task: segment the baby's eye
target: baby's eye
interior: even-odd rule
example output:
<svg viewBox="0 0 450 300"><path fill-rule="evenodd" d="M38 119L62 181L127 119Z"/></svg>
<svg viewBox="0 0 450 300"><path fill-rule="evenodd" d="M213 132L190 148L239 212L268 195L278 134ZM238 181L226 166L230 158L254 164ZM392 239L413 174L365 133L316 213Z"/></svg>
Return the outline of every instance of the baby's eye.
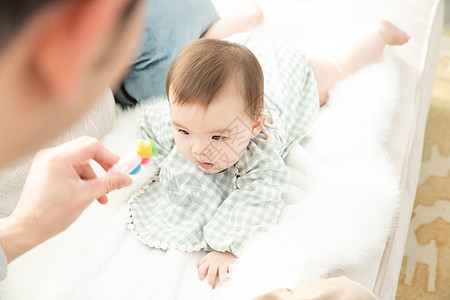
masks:
<svg viewBox="0 0 450 300"><path fill-rule="evenodd" d="M190 135L188 134L190 133L185 130L181 129L178 130L181 134L186 135Z"/></svg>
<svg viewBox="0 0 450 300"><path fill-rule="evenodd" d="M216 141L221 140L222 140L226 137L220 136L214 135L216 136L212 136L213 141L214 140L218 140Z"/></svg>

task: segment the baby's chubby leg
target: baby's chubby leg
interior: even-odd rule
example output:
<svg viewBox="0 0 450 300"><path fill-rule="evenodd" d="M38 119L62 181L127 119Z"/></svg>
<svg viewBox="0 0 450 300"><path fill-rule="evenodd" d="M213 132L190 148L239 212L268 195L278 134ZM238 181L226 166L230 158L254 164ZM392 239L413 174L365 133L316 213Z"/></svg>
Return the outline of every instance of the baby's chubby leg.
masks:
<svg viewBox="0 0 450 300"><path fill-rule="evenodd" d="M263 21L264 15L261 9L255 0L245 0L242 5L243 6L238 7L236 11L228 16L222 18L212 25L208 30L201 38L214 38L221 39L232 35L236 33L244 32L254 27Z"/></svg>
<svg viewBox="0 0 450 300"><path fill-rule="evenodd" d="M324 105L328 98L328 94L330 90L334 86L336 82L345 78L364 66L378 61L379 60L386 45L402 45L408 41L410 37L407 33L392 23L386 20L381 20L377 27L358 39L355 43L350 46L343 56L333 60L309 58L309 62L314 72L318 86L320 105Z"/></svg>

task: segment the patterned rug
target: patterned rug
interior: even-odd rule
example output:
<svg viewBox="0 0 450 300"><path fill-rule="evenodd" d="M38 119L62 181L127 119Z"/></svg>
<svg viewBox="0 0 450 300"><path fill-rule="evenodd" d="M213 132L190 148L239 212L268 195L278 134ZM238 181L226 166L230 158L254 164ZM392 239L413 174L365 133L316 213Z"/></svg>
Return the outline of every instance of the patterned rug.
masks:
<svg viewBox="0 0 450 300"><path fill-rule="evenodd" d="M422 162L418 187L401 270L396 299L402 300L421 299L419 300L437 299L450 300L450 294L450 30L444 30L439 63L427 125Z"/></svg>

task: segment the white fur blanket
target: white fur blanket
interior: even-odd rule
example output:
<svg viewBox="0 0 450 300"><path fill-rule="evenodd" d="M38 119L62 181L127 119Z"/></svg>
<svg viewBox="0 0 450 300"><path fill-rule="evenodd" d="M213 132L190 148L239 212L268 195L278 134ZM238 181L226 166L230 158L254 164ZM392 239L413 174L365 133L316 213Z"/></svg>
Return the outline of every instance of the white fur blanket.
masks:
<svg viewBox="0 0 450 300"><path fill-rule="evenodd" d="M390 128L397 100L397 88L396 68L392 62L385 61L363 69L337 85L331 94L329 104L322 108L307 140L295 148L287 158L292 180L280 224L249 242L232 275L232 280L224 287L212 291L206 283L198 281L196 266L203 253L185 253L152 249L140 243L126 228L128 207L126 199L156 172L151 166L136 176L134 186L110 194L110 202L106 207L94 203L69 230L22 256L9 266L8 278L0 284L1 299L242 299L246 299L279 287L290 287L301 279L322 277L332 274L344 273L347 268L362 266L384 247L396 210L398 199L398 177L382 147ZM121 115L114 131L103 139L103 143L119 154L130 151L138 137L137 125L140 113L138 109Z"/></svg>

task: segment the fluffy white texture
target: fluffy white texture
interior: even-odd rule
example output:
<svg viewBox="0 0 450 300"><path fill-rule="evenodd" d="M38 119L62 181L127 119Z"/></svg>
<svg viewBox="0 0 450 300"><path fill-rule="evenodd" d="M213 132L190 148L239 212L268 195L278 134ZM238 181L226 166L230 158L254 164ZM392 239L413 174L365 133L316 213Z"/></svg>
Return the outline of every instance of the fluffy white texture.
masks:
<svg viewBox="0 0 450 300"><path fill-rule="evenodd" d="M323 108L311 129L311 137L303 143L304 149L299 146L287 158L291 174L291 187L286 197L287 205L284 209L279 225L259 235L247 244L225 292L224 299L245 299L281 287L291 287L302 279L325 277L330 274L345 274L345 269L361 267L384 247L396 212L399 194L398 177L382 147L396 110L397 96L397 73L392 62L383 62L364 69L337 85L331 94L329 104Z"/></svg>
<svg viewBox="0 0 450 300"><path fill-rule="evenodd" d="M295 148L286 160L292 177L289 191L285 198L287 204L280 219L280 224L249 241L233 273L232 280L222 289L211 290L206 283L198 280L196 270L197 262L203 253L166 252L141 245L126 228L127 198L153 175L157 169L147 166L134 180L134 186L109 194L110 203L104 206L94 203L69 230L24 255L10 265L8 279L0 284L1 299L247 299L275 288L292 286L301 279L323 277L329 274L345 274L346 269L362 266L384 248L398 202L398 177L382 147L394 113L397 100L397 81L395 67L392 62L382 62L363 69L335 87L327 107L322 108L311 130L311 137ZM122 114L119 118L114 131L103 139L103 143L119 154L124 154L133 149L137 139L140 110L136 109Z"/></svg>

